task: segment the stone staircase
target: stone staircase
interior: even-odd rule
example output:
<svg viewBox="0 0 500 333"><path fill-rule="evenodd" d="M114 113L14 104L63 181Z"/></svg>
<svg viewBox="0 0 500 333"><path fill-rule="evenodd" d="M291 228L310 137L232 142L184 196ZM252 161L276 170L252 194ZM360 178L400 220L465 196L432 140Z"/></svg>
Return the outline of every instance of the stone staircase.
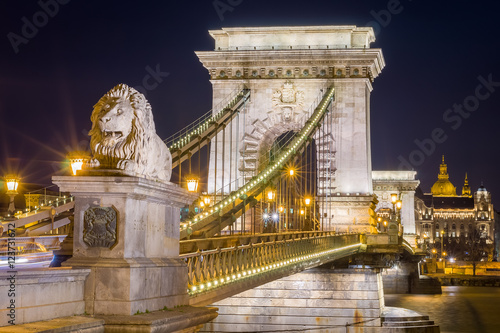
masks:
<svg viewBox="0 0 500 333"><path fill-rule="evenodd" d="M442 294L442 290L440 281L438 279L423 275L421 275L419 279L417 279L412 283L411 290L411 294Z"/></svg>
<svg viewBox="0 0 500 333"><path fill-rule="evenodd" d="M440 331L439 326L437 325L427 316L414 311L402 308L390 307L385 307L382 312L381 319L383 331L390 333L394 332L402 333L400 332L417 333L439 333Z"/></svg>

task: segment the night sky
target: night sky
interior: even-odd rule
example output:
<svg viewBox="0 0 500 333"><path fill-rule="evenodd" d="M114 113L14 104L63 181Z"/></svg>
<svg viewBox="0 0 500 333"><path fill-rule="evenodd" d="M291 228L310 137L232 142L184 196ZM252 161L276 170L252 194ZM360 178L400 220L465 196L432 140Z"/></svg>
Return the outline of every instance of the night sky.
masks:
<svg viewBox="0 0 500 333"><path fill-rule="evenodd" d="M25 182L49 185L51 176L58 173L67 151L87 148L92 107L102 95L118 83L139 86L149 71L159 70L162 74L155 89L146 92L152 106L158 135L165 139L211 109L211 87L208 74L193 52L212 50L215 43L208 33L209 29L250 26L349 25L374 26L377 39L371 47L382 48L387 65L374 83L371 101L372 162L374 170L398 169L405 160L417 171L424 192L428 192L437 177L442 154L446 155L451 180L460 194L466 171L474 192L482 182L492 193L496 208L500 209L500 184L498 134L500 96L499 39L499 6L493 1L348 1L324 0L292 1L288 0L122 1L43 0L39 1L1 1L0 6L0 173L20 172ZM42 13L44 5L50 15ZM34 22L39 25L29 29Z"/></svg>

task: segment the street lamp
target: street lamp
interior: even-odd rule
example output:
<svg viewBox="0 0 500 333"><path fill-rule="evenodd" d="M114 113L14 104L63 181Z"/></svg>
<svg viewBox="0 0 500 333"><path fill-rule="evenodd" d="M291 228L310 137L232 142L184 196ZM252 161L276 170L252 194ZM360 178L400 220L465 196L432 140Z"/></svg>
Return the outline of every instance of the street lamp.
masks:
<svg viewBox="0 0 500 333"><path fill-rule="evenodd" d="M305 200L305 205L308 206L311 204L311 198L310 197L306 197Z"/></svg>
<svg viewBox="0 0 500 333"><path fill-rule="evenodd" d="M444 243L444 230L442 230L440 231L441 237L441 255L442 253L441 257L443 257L443 253L444 247L443 249Z"/></svg>
<svg viewBox="0 0 500 333"><path fill-rule="evenodd" d="M4 176L7 189L7 190L6 194L9 195L10 201L9 200L8 214L10 215L14 215L15 213L15 205L14 201L15 197L18 193L18 187L20 179L21 178L16 175L12 174Z"/></svg>
<svg viewBox="0 0 500 333"><path fill-rule="evenodd" d="M272 189L269 189L267 192L267 198L269 201L273 201L275 197L276 192Z"/></svg>
<svg viewBox="0 0 500 333"><path fill-rule="evenodd" d="M197 192L198 188L199 179L200 178L195 175L192 174L188 175L186 177L187 188L189 192Z"/></svg>
<svg viewBox="0 0 500 333"><path fill-rule="evenodd" d="M79 151L75 151L68 154L67 157L70 163L71 169L74 176L76 176L77 172L83 168L84 164L90 160L90 155L86 152Z"/></svg>
<svg viewBox="0 0 500 333"><path fill-rule="evenodd" d="M391 196L391 201L393 205L396 203L398 196L396 193L392 193Z"/></svg>

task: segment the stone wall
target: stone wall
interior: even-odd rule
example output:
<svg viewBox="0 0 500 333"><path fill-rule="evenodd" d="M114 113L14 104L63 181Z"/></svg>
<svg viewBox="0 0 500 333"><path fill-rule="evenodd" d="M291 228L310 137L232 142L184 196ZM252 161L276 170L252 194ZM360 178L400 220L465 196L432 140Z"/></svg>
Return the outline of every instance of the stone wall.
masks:
<svg viewBox="0 0 500 333"><path fill-rule="evenodd" d="M7 271L0 271L0 293L1 297L0 308L0 327L11 325L8 320L13 320L16 325L67 316L79 315L83 314L85 310L84 297L84 283L90 271L87 269L40 269L42 270L19 271L16 273L12 274ZM10 305L14 303L15 309Z"/></svg>
<svg viewBox="0 0 500 333"><path fill-rule="evenodd" d="M367 269L332 269L316 268L277 280L218 302L213 305L219 308L219 316L213 321L205 325L201 332L229 332L290 331L324 327L329 329L338 328L345 328L346 323L364 322L363 325L372 327L381 326L380 318L381 310L384 306L382 282L381 276L378 271Z"/></svg>

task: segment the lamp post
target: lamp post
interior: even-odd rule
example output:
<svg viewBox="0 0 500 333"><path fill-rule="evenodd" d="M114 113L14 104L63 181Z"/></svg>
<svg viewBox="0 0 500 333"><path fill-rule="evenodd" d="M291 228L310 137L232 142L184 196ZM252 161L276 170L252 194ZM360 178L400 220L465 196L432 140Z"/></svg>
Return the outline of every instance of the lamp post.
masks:
<svg viewBox="0 0 500 333"><path fill-rule="evenodd" d="M428 240L428 236L427 234L423 234L424 242L424 244L423 249L425 253L427 253L428 243L427 245Z"/></svg>
<svg viewBox="0 0 500 333"><path fill-rule="evenodd" d="M392 210L390 210L389 223L389 227L387 231L389 238L389 244L399 244L399 237L402 233L400 222L400 210L402 206L402 202L398 199L399 195L395 193L392 193L391 196Z"/></svg>
<svg viewBox="0 0 500 333"><path fill-rule="evenodd" d="M18 187L20 179L17 175L12 174L4 176L7 188L7 192L6 193L9 197L10 199L8 209L8 214L13 216L15 213L15 205L14 201L15 197L18 193Z"/></svg>
<svg viewBox="0 0 500 333"><path fill-rule="evenodd" d="M440 231L441 237L441 258L443 258L444 244L444 230L442 230Z"/></svg>

